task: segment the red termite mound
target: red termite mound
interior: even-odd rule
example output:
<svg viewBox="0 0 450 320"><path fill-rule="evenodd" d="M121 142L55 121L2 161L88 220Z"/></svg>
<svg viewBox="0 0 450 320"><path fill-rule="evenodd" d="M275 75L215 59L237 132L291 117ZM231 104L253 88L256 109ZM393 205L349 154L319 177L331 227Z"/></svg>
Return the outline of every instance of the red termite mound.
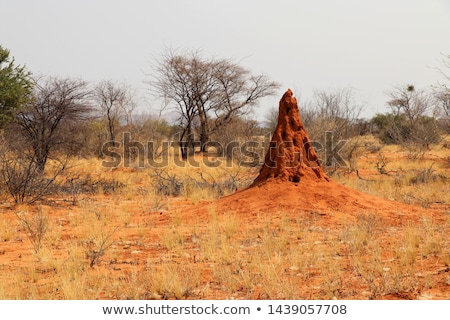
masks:
<svg viewBox="0 0 450 320"><path fill-rule="evenodd" d="M418 210L405 205L383 199L349 188L330 179L325 174L301 120L297 102L291 90L287 90L280 101L278 122L271 141L271 145L266 155L265 160L259 174L250 186L233 194L217 200L216 204L219 211L226 212L232 211L239 212L249 212L252 216L256 215L277 212L281 210L285 212L311 212L330 217L339 211L339 219L354 219L356 215L362 211L374 212L378 210L397 218L402 207L407 212L411 219L411 213Z"/></svg>
<svg viewBox="0 0 450 320"><path fill-rule="evenodd" d="M278 122L271 141L269 149L266 154L264 163L258 176L250 187L258 186L266 182L274 180L298 183L297 182L310 180L328 182L329 180L322 168L317 155L302 122L299 111L297 100L293 95L292 91L288 89L279 102L279 111Z"/></svg>

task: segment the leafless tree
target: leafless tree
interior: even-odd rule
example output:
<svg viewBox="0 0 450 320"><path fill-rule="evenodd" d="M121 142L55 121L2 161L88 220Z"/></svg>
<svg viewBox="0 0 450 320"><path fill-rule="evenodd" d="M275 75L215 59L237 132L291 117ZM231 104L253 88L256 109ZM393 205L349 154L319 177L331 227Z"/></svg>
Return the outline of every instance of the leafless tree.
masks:
<svg viewBox="0 0 450 320"><path fill-rule="evenodd" d="M278 108L274 107L271 107L268 111L265 116L264 125L266 129L268 129L269 132L272 133L274 132L278 122L278 115L279 113Z"/></svg>
<svg viewBox="0 0 450 320"><path fill-rule="evenodd" d="M261 98L273 94L278 84L270 81L265 75L253 75L247 70L237 64L225 59L205 58L201 56L199 52L193 51L181 55L168 51L157 64L156 75L150 83L156 96L172 103L179 115L179 124L180 128L179 143L183 159L187 159L188 153L194 149L194 134L197 126L199 134L201 149L203 151L212 133L219 130L236 116L243 114Z"/></svg>
<svg viewBox="0 0 450 320"><path fill-rule="evenodd" d="M23 157L19 154L14 153L6 148L1 148L2 153L0 155L0 183L13 198L16 203L32 203L41 199L49 190L55 179L59 175L65 170L66 164L61 162L56 169L49 177L45 177L36 163L33 158Z"/></svg>
<svg viewBox="0 0 450 320"><path fill-rule="evenodd" d="M450 121L450 89L445 88L441 88L441 89L435 92L435 96L438 116L439 115L445 117L447 121Z"/></svg>
<svg viewBox="0 0 450 320"><path fill-rule="evenodd" d="M134 120L135 115L135 111L138 106L139 102L138 102L136 90L130 86L126 85L122 85L125 91L125 98L124 102L121 106L122 111L124 120L124 125L125 123L126 127L130 128L134 127L135 119Z"/></svg>
<svg viewBox="0 0 450 320"><path fill-rule="evenodd" d="M134 107L134 102L130 97L129 88L126 86L109 80L100 82L94 89L95 99L100 110L101 116L105 118L109 142L113 144L116 142L116 137L121 119L125 116L128 121L131 121L131 117L130 113Z"/></svg>
<svg viewBox="0 0 450 320"><path fill-rule="evenodd" d="M211 105L214 112L214 122L208 135L219 130L236 117L243 115L249 112L250 107L255 106L260 99L274 94L276 89L279 88L279 84L275 82L270 81L267 76L262 74L258 75L253 75L247 70L227 60L221 60L216 62L216 66L215 77L219 84L217 91L217 101Z"/></svg>
<svg viewBox="0 0 450 320"><path fill-rule="evenodd" d="M39 171L43 172L47 161L52 152L61 147L66 153L73 148L77 141L73 140L76 135L74 133L77 129L76 123L86 118L91 110L89 100L90 92L86 83L78 79L45 77L37 80L32 101L17 114L17 124L20 129L19 135L22 139L31 149L33 158ZM10 141L10 144L16 149L25 148L25 145L17 145L17 141ZM14 130L15 126L11 126L8 130Z"/></svg>
<svg viewBox="0 0 450 320"><path fill-rule="evenodd" d="M359 117L365 104L355 101L353 92L351 88L343 88L332 91L318 90L314 91L312 99L308 100L299 99L299 107L302 120L312 141L323 145L325 142L326 132L332 132L333 139L337 141L349 138L360 133L361 121ZM277 123L278 111L276 108L272 108L266 116L265 125L273 131Z"/></svg>
<svg viewBox="0 0 450 320"><path fill-rule="evenodd" d="M440 141L440 136L436 120L429 115L435 106L436 100L429 90L421 89L417 89L412 85L405 85L396 87L388 93L389 99L388 104L392 109L394 117L397 121L390 125L391 131L391 135L394 141L406 147L410 152L409 156L414 157L421 156L430 144Z"/></svg>
<svg viewBox="0 0 450 320"><path fill-rule="evenodd" d="M437 69L447 81L450 81L450 55L443 55L443 64L445 69L446 69L445 71L441 69ZM445 86L448 88L446 84Z"/></svg>
<svg viewBox="0 0 450 320"><path fill-rule="evenodd" d="M189 64L188 59L181 56L176 56L174 53L170 52L163 56L162 60L158 62L157 71L157 75L154 80L149 82L156 96L167 101L166 106L171 101L174 103L176 110L179 115L178 123L180 128L178 140L183 159L187 159L189 150L194 150L194 120L197 114L195 99L191 90L195 83L195 77L190 70L191 66ZM195 65L196 61L194 58L191 58L193 64Z"/></svg>
<svg viewBox="0 0 450 320"><path fill-rule="evenodd" d="M398 86L388 93L389 99L388 104L396 115L403 113L407 118L411 124L415 124L421 117L431 110L433 103L431 95L423 89L416 89L415 86L410 84L405 86Z"/></svg>
<svg viewBox="0 0 450 320"><path fill-rule="evenodd" d="M438 70L446 81L437 85L434 90L434 96L436 100L436 107L435 112L437 116L441 117L445 120L448 127L450 127L450 67L450 55L444 57L443 64L446 70L438 69Z"/></svg>
<svg viewBox="0 0 450 320"><path fill-rule="evenodd" d="M355 101L353 90L350 88L343 88L332 91L319 90L315 91L311 102L306 104L304 108L304 119L305 125L311 132L311 136L321 140L325 131L332 131L335 139L344 139L349 138L352 134L352 126L359 117L364 105Z"/></svg>

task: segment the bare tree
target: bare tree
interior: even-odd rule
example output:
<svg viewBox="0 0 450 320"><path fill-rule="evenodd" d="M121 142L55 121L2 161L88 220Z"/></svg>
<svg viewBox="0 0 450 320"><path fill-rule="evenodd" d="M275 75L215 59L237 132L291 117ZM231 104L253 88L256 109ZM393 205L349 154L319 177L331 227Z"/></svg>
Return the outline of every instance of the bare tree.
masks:
<svg viewBox="0 0 450 320"><path fill-rule="evenodd" d="M317 142L324 143L325 135L326 132L333 132L333 139L337 140L346 139L354 135L354 127L358 120L361 112L365 105L357 102L354 97L352 88L343 88L332 91L315 90L312 99L308 101L301 101L301 116L310 136L311 140Z"/></svg>
<svg viewBox="0 0 450 320"><path fill-rule="evenodd" d="M210 133L220 130L222 126L227 124L236 117L243 115L249 112L251 107L257 104L260 99L274 94L276 89L279 88L279 84L271 81L264 74L256 75L252 75L249 70L243 68L226 60L217 61L215 76L219 84L218 93L218 98L213 109L215 113L215 119Z"/></svg>
<svg viewBox="0 0 450 320"><path fill-rule="evenodd" d="M268 111L266 115L265 114L264 126L272 133L274 132L278 122L278 115L279 113L278 108L274 107L271 107Z"/></svg>
<svg viewBox="0 0 450 320"><path fill-rule="evenodd" d="M121 118L126 110L128 88L126 86L118 84L112 81L103 81L97 85L94 90L95 98L102 115L105 119L108 135L109 142L113 144L116 142L116 137L120 123Z"/></svg>
<svg viewBox="0 0 450 320"><path fill-rule="evenodd" d="M434 96L436 100L436 107L435 111L438 116L443 117L446 123L450 128L450 74L446 72L450 72L450 55L446 55L448 56L444 56L443 64L447 71L441 69L437 69L442 75L447 82L445 83L438 84L434 91Z"/></svg>
<svg viewBox="0 0 450 320"><path fill-rule="evenodd" d="M68 158L81 146L77 133L80 127L80 121L86 117L90 109L88 101L89 93L86 83L79 80L52 78L41 78L36 80L32 98L29 103L16 113L16 122L8 125L3 132L0 156L0 180L17 203L30 203L41 199L49 190L56 177L63 172L66 167ZM48 172L44 172L49 158L54 160L51 164L55 166Z"/></svg>
<svg viewBox="0 0 450 320"><path fill-rule="evenodd" d="M125 98L124 102L121 106L122 111L125 125L129 128L135 127L134 126L135 121L134 117L134 113L137 107L138 107L138 103L136 91L131 87L126 85L122 85L125 91Z"/></svg>
<svg viewBox="0 0 450 320"><path fill-rule="evenodd" d="M158 63L157 70L157 76L154 81L150 82L157 97L162 98L166 101L172 101L175 105L176 110L179 115L178 122L180 130L178 140L183 159L187 159L189 150L194 150L194 120L197 115L197 111L195 102L196 98L190 88L195 88L199 86L196 82L196 76L192 73L190 64L196 64L196 57L189 59L181 56L177 56L173 53L169 51Z"/></svg>
<svg viewBox="0 0 450 320"><path fill-rule="evenodd" d="M396 115L403 113L408 119L411 124L415 124L420 117L424 115L429 111L433 105L432 97L425 90L421 89L416 89L412 84L404 86L398 86L388 93L389 99L388 104Z"/></svg>
<svg viewBox="0 0 450 320"><path fill-rule="evenodd" d="M443 63L444 67L448 70L444 71L441 69L437 69L447 81L450 81L450 73L447 72L450 72L450 55L443 55ZM446 85L445 85L446 87L448 86Z"/></svg>
<svg viewBox="0 0 450 320"><path fill-rule="evenodd" d="M389 98L388 105L391 107L395 121L389 124L390 134L395 143L398 143L406 147L410 152L410 156L416 157L422 155L425 149L431 144L440 141L440 136L436 120L428 115L435 105L436 101L433 96L428 90L422 89L417 89L412 85L394 87L388 94Z"/></svg>
<svg viewBox="0 0 450 320"><path fill-rule="evenodd" d="M220 129L235 117L243 114L260 99L274 93L279 84L270 81L265 75L254 76L248 71L237 64L225 59L203 58L198 51L189 52L183 55L178 55L170 51L158 62L155 79L149 82L152 86L155 94L158 98L162 98L173 103L180 117L178 119L180 128L179 143L183 159L187 158L189 151L193 151L195 128L199 131L201 150L203 151L212 134Z"/></svg>
<svg viewBox="0 0 450 320"><path fill-rule="evenodd" d="M439 88L441 89L435 92L436 105L437 109L436 112L441 116L445 117L447 121L450 121L450 89L444 88Z"/></svg>
<svg viewBox="0 0 450 320"><path fill-rule="evenodd" d="M75 123L85 118L91 111L89 101L90 92L86 83L78 79L45 77L37 80L32 102L30 103L17 114L17 123L21 129L21 135L26 143L31 147L33 160L36 164L39 171L43 172L47 161L52 152L56 150L60 147L64 147L65 151L70 150L69 146L77 142L73 140L74 135L67 131L69 128L76 129ZM10 126L10 130L14 130L14 126ZM16 144L12 140L10 144ZM16 147L23 148L24 146L17 146Z"/></svg>

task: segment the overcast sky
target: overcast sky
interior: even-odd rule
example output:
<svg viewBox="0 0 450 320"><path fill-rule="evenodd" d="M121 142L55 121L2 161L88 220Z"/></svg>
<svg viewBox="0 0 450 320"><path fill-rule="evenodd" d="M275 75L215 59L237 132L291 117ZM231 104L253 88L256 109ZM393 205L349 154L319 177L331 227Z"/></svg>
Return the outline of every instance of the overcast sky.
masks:
<svg viewBox="0 0 450 320"><path fill-rule="evenodd" d="M287 88L292 88L299 99L310 99L314 90L332 90L349 87L353 88L356 100L367 104L364 116L371 116L377 112L386 112L386 92L394 86L411 83L419 87L429 86L444 80L435 68L443 68L443 54L450 55L450 0L383 0L373 1L351 0L264 0L257 1L169 0L0 0L0 44L9 49L19 64L25 64L29 70L36 74L80 77L87 81L114 80L127 82L144 95L148 86L144 82L152 71L151 65L161 55L165 48L202 50L205 55L232 59L255 73L264 73L282 85L277 96L263 101L255 116L260 120L269 107L276 106L281 95ZM150 102L152 109L160 107L154 102Z"/></svg>

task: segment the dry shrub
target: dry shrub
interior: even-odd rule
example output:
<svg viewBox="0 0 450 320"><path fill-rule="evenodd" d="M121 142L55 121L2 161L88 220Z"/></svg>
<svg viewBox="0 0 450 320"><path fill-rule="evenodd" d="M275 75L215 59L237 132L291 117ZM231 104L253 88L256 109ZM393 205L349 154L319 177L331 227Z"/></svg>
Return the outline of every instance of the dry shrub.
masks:
<svg viewBox="0 0 450 320"><path fill-rule="evenodd" d="M367 249L369 244L372 244L377 234L382 230L383 226L381 219L376 215L372 213L359 213L357 216L357 220L355 224L349 225L344 231L342 236L342 240L350 244L352 252L359 252L357 253L365 252Z"/></svg>
<svg viewBox="0 0 450 320"><path fill-rule="evenodd" d="M168 167L163 169L153 169L149 175L152 179L152 184L155 191L158 195L169 196L178 196L183 195L189 197L195 197L195 195L200 194L202 198L206 198L209 196L213 198L217 198L231 193L240 188L244 188L250 184L251 180L244 174L243 170L239 170L223 169L220 177L215 177L204 169L196 175L183 175L172 172Z"/></svg>
<svg viewBox="0 0 450 320"><path fill-rule="evenodd" d="M340 154L348 164L351 171L358 170L357 163L361 157L368 153L375 153L380 151L382 147L381 141L377 138L371 135L365 136L357 136L350 139L347 142L341 150Z"/></svg>
<svg viewBox="0 0 450 320"><path fill-rule="evenodd" d="M379 151L377 155L377 160L375 165L377 170L380 174L388 174L389 172L386 168L390 161L387 157L384 152Z"/></svg>
<svg viewBox="0 0 450 320"><path fill-rule="evenodd" d="M411 171L409 175L408 174L408 179L407 181L409 185L426 184L437 182L447 182L448 178L448 177L442 174L440 174L436 173L436 170L432 169L433 165L430 166L430 167L418 170Z"/></svg>
<svg viewBox="0 0 450 320"><path fill-rule="evenodd" d="M33 246L35 253L39 253L41 247L42 241L48 229L48 214L43 211L41 207L39 207L36 213L29 217L27 212L17 212L16 215L20 221L23 228L26 230L28 238L29 238Z"/></svg>
<svg viewBox="0 0 450 320"><path fill-rule="evenodd" d="M3 154L0 158L0 174L1 184L3 184L8 192L13 198L16 203L20 204L25 203L29 204L40 200L49 193L51 186L55 180L65 169L65 164L60 163L60 165L51 176L46 176L40 169L34 158L23 158L14 156L10 154Z"/></svg>
<svg viewBox="0 0 450 320"><path fill-rule="evenodd" d="M158 195L173 196L180 196L184 186L184 181L178 176L174 173L168 172L170 171L166 168L162 169L153 169L149 175L152 179L153 185Z"/></svg>
<svg viewBox="0 0 450 320"><path fill-rule="evenodd" d="M92 268L99 263L101 258L105 253L114 243L113 237L119 227L116 227L110 231L105 230L100 226L99 230L93 230L93 232L85 242L84 245L86 249L86 256L89 262L89 266ZM102 224L105 222L101 221L99 222Z"/></svg>

